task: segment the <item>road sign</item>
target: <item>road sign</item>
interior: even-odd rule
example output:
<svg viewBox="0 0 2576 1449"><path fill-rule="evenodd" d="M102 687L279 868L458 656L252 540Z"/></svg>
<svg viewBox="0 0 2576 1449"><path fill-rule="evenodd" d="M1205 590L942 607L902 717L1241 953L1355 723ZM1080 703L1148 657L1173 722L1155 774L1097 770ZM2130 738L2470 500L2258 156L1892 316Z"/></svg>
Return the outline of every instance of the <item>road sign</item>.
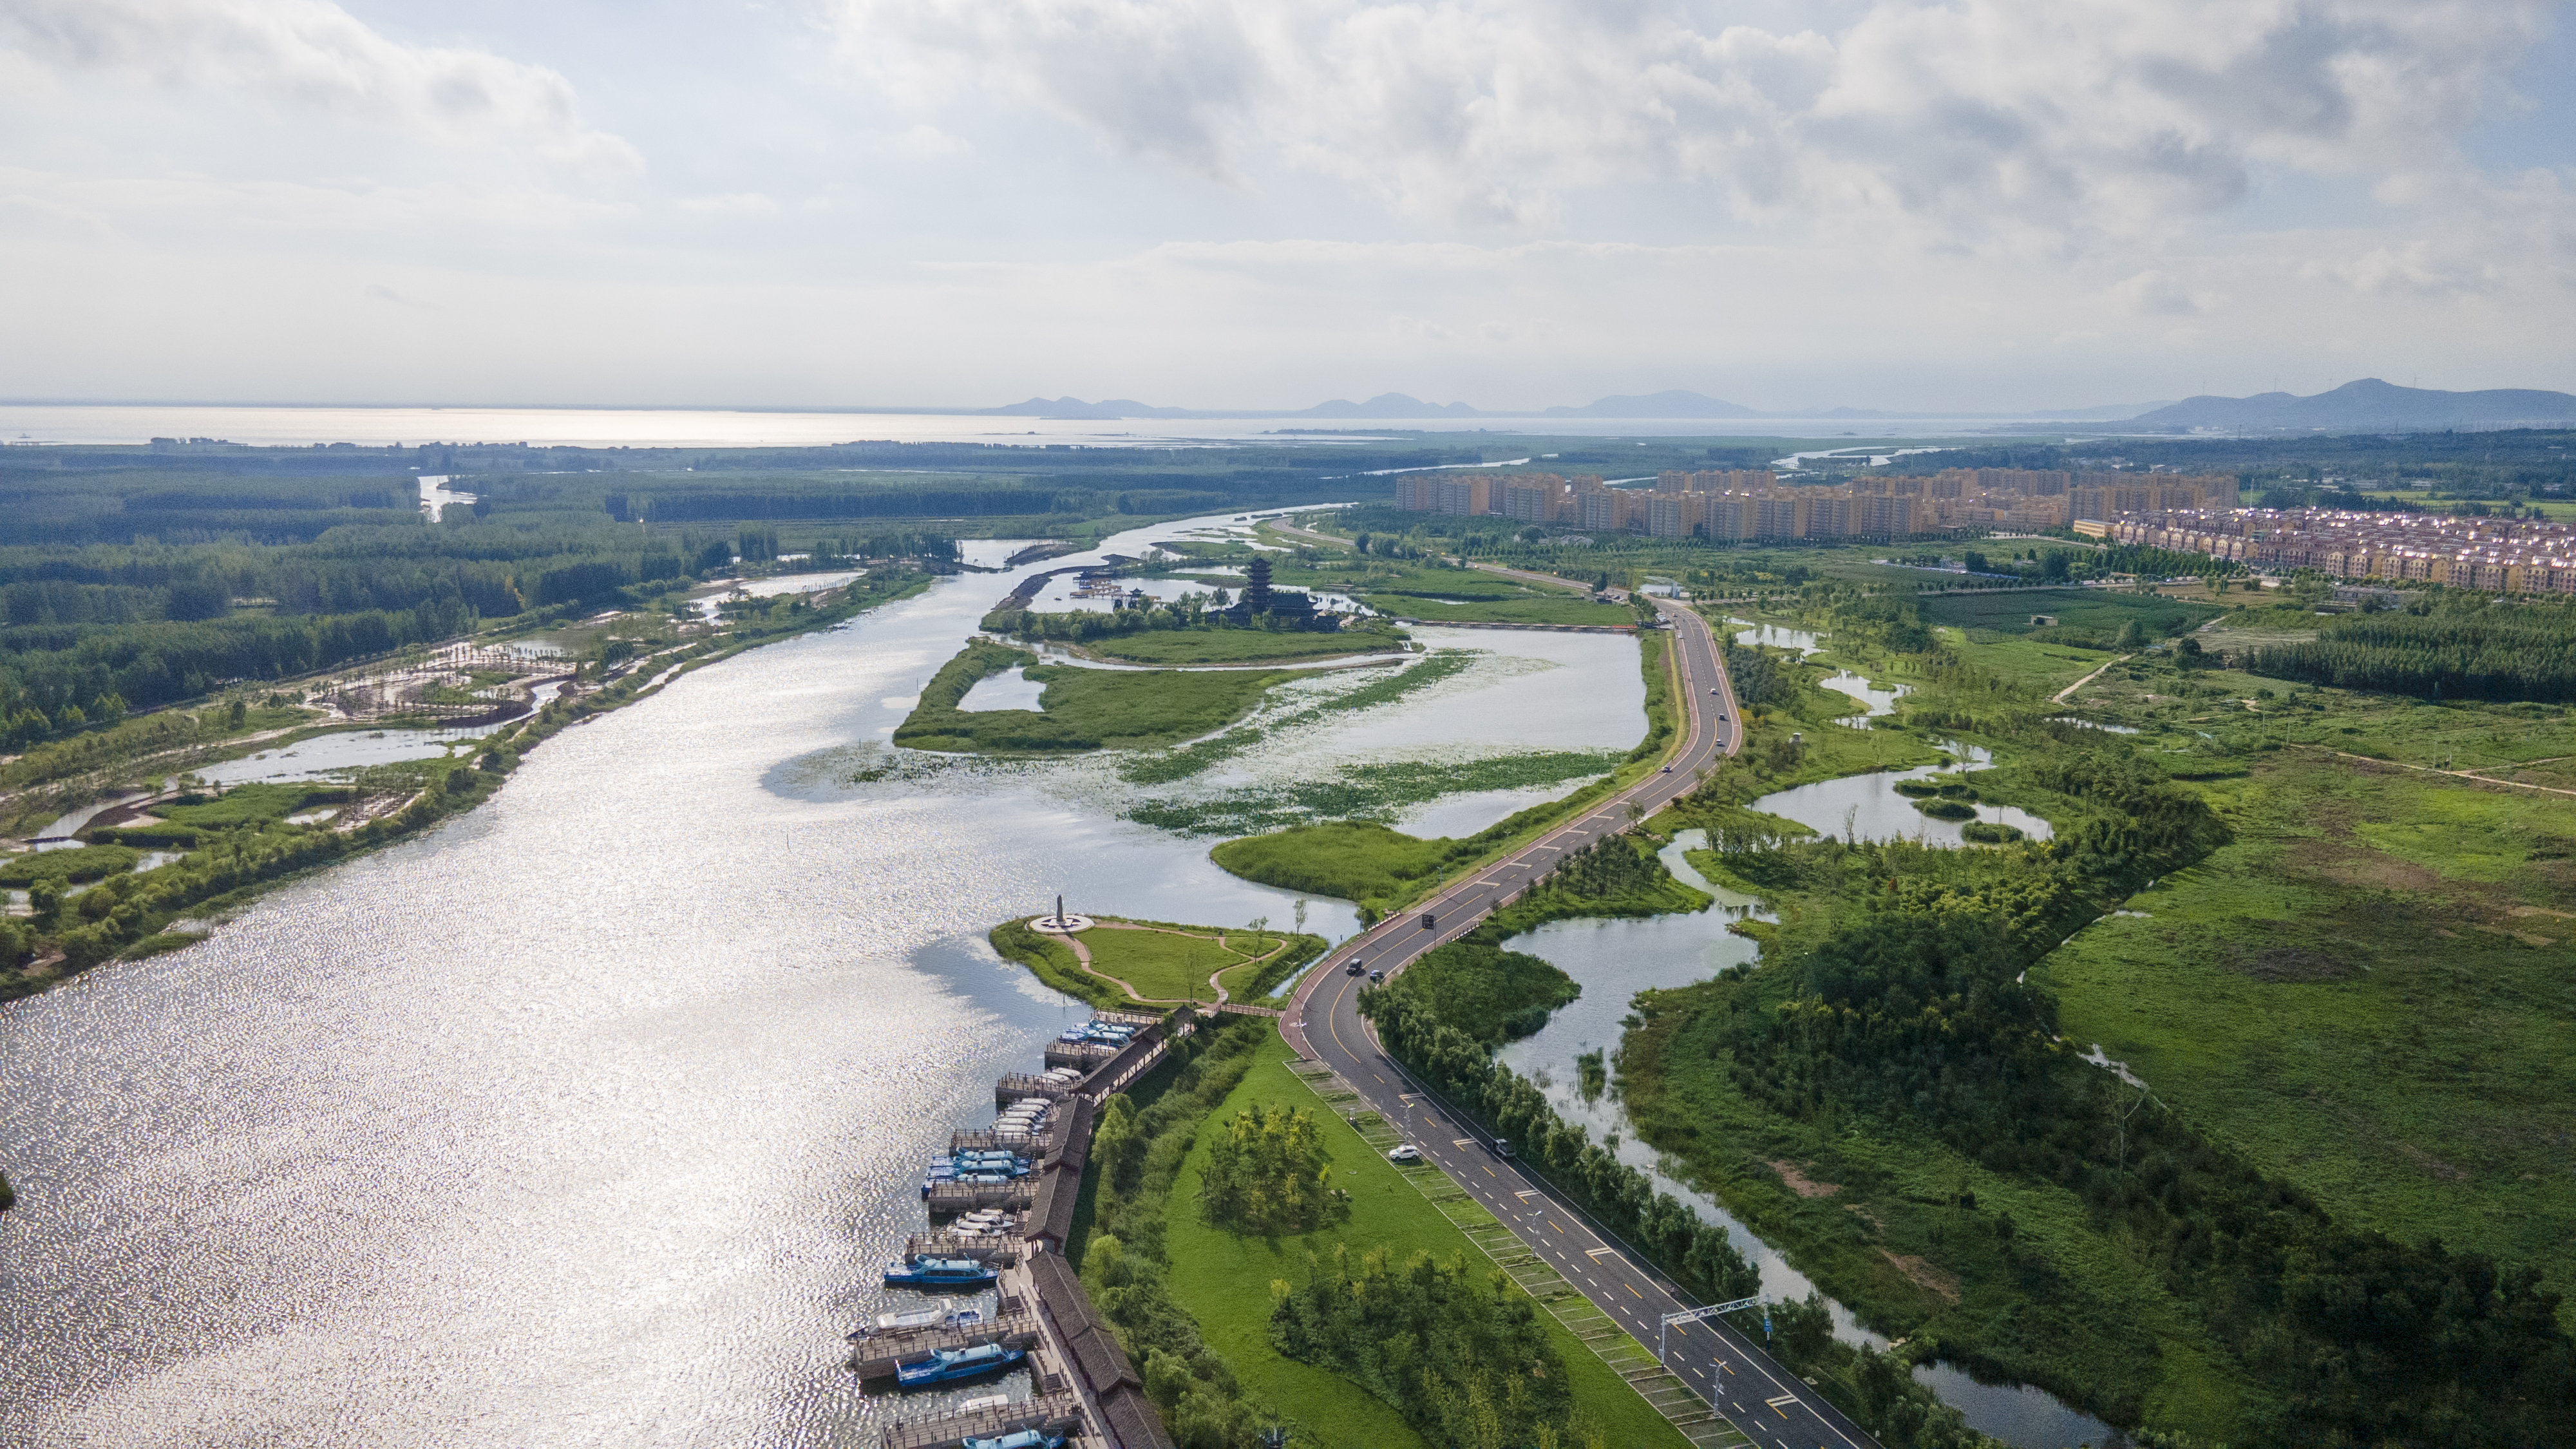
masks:
<svg viewBox="0 0 2576 1449"><path fill-rule="evenodd" d="M1758 1295L1725 1303L1680 1311L1662 1316L1660 1325L1656 1355L1659 1362L1664 1359L1670 1329L1674 1324L1699 1321L1735 1311L1764 1306L1762 1298ZM1768 1333L1768 1321L1766 1308L1766 1334Z"/></svg>

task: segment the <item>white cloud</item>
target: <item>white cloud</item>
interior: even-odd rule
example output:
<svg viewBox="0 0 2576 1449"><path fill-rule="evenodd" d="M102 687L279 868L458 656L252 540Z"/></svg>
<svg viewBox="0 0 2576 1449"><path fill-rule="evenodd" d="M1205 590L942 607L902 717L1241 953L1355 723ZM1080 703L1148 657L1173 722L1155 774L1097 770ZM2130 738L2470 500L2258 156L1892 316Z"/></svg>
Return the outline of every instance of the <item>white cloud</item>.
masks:
<svg viewBox="0 0 2576 1449"><path fill-rule="evenodd" d="M2175 278L2162 270L2150 269L2132 276L2111 289L2114 297L2131 313L2149 317L2177 317L2197 314L2202 308L2186 288Z"/></svg>
<svg viewBox="0 0 2576 1449"><path fill-rule="evenodd" d="M1927 245L2099 245L2210 213L2244 196L2258 165L2377 176L2430 163L2503 92L2499 78L2547 21L2542 0L1874 0L1838 31L1697 26L1683 10L1658 4L1504 0L838 0L833 11L848 52L893 94L921 101L964 87L1044 106L1126 151L1235 184L1272 153L1425 217L1473 224L1540 225L1559 216L1565 194L1600 182L1702 180L1725 184L1746 214L1901 227Z"/></svg>
<svg viewBox="0 0 2576 1449"><path fill-rule="evenodd" d="M682 198L675 203L684 212L709 215L760 216L774 215L780 209L767 194L752 192Z"/></svg>
<svg viewBox="0 0 2576 1449"><path fill-rule="evenodd" d="M226 90L278 109L386 125L438 145L521 149L566 172L610 176L640 172L642 160L630 144L583 121L571 84L557 72L477 50L397 44L327 0L0 0L0 44L30 60L62 70L124 72L171 90Z"/></svg>

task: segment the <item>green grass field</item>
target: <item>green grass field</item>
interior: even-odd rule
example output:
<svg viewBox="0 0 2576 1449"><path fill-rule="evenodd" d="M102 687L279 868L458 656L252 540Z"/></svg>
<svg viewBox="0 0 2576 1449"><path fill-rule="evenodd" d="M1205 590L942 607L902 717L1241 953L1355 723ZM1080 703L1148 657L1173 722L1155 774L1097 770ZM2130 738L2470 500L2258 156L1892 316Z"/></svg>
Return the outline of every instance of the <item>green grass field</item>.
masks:
<svg viewBox="0 0 2576 1449"><path fill-rule="evenodd" d="M1256 941L1251 931L1224 931L1213 928L1126 928L1104 921L1099 928L1081 934L1080 942L1091 955L1091 971L1127 983L1144 999L1160 1001L1213 1000L1208 978L1223 970L1232 984L1249 980L1261 964L1254 957ZM1286 935L1268 931L1256 942L1263 956L1285 948Z"/></svg>
<svg viewBox="0 0 2576 1449"><path fill-rule="evenodd" d="M1477 622L1624 627L1636 624L1635 611L1621 605L1595 603L1571 596L1553 597L1533 593L1522 596L1452 603L1438 598L1383 593L1364 595L1361 602L1385 612L1426 623Z"/></svg>
<svg viewBox="0 0 2576 1449"><path fill-rule="evenodd" d="M1921 616L1926 624L1947 625L2005 635L2023 635L2041 627L2031 623L2034 615L2057 618L2056 628L2116 635L2122 625L2133 620L2153 639L2182 633L2219 613L2218 609L2155 595L2137 595L2097 589L2051 589L2047 590L1999 590L1928 597L1919 601Z"/></svg>
<svg viewBox="0 0 2576 1449"><path fill-rule="evenodd" d="M1390 630L1349 630L1333 632L1274 632L1250 629L1200 629L1151 631L1087 641L1082 647L1104 657L1139 663L1166 664L1237 664L1308 660L1403 650L1407 644L1402 633Z"/></svg>
<svg viewBox="0 0 2576 1449"><path fill-rule="evenodd" d="M1202 1129L1201 1144L1237 1112L1257 1103L1274 1103L1316 1112L1331 1156L1335 1184L1351 1192L1353 1212L1348 1222L1308 1237L1274 1242L1240 1236L1207 1224L1196 1203L1202 1150L1195 1150L1176 1176L1169 1206L1167 1251L1172 1291L1197 1320L1207 1342L1250 1389L1299 1421L1303 1431L1293 1442L1319 1449L1395 1449L1424 1443L1389 1406L1337 1374L1283 1357L1270 1344L1271 1281L1303 1278L1308 1253L1327 1257L1338 1242L1354 1251L1389 1247L1398 1261L1421 1249L1443 1260L1462 1254L1475 1272L1485 1261L1456 1226L1285 1068L1293 1053L1274 1037L1256 1064ZM1609 1443L1622 1449L1680 1449L1687 1441L1569 1332L1543 1316L1571 1373L1578 1411L1605 1427Z"/></svg>
<svg viewBox="0 0 2576 1449"><path fill-rule="evenodd" d="M2249 776L2202 787L2229 816L2237 841L2126 903L2144 916L2106 918L2032 972L2060 998L2063 1033L2125 1062L2164 1099L2353 1221L2411 1240L2425 1236L2545 1269L2558 1292L2576 1292L2564 1244L2576 1233L2576 1181L2566 1125L2576 1118L2576 923L2576 901L2576 812L2552 802L2284 752L2261 761Z"/></svg>
<svg viewBox="0 0 2576 1449"><path fill-rule="evenodd" d="M1457 840L1415 838L1374 822L1344 821L1298 826L1269 834L1224 842L1211 851L1212 858L1229 872L1261 883L1364 903L1383 903L1410 897L1446 868L1472 858Z"/></svg>
<svg viewBox="0 0 2576 1449"><path fill-rule="evenodd" d="M1270 687L1305 676L1305 671L1132 671L1034 665L1028 652L990 643L973 643L943 667L922 692L919 704L892 737L896 744L924 750L1010 754L1066 753L1107 748L1152 748L1214 732L1249 714ZM1045 683L1038 710L962 711L955 707L981 679L1028 662L1024 677Z"/></svg>

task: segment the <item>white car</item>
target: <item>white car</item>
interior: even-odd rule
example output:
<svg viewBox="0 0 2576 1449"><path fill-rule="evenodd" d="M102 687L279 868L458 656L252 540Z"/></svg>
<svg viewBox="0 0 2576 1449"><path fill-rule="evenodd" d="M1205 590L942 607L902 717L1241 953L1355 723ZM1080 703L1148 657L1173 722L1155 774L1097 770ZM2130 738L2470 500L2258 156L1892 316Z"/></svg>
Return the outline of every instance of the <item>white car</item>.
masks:
<svg viewBox="0 0 2576 1449"><path fill-rule="evenodd" d="M1386 1154L1387 1159L1392 1162L1403 1164L1419 1162L1423 1155L1418 1148L1410 1144L1403 1144L1389 1150Z"/></svg>

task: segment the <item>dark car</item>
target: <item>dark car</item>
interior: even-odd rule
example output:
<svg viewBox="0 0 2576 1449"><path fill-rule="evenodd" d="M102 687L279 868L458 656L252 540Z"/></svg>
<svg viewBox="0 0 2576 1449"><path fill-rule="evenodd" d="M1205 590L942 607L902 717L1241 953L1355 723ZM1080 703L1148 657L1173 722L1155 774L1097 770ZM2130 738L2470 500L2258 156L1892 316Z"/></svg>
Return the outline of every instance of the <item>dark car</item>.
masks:
<svg viewBox="0 0 2576 1449"><path fill-rule="evenodd" d="M1435 928L1435 915L1431 912L1425 912L1420 915L1419 922L1421 927L1426 929Z"/></svg>
<svg viewBox="0 0 2576 1449"><path fill-rule="evenodd" d="M1365 969L1363 962L1355 959L1349 962L1346 967L1346 974L1355 976L1362 974Z"/></svg>
<svg viewBox="0 0 2576 1449"><path fill-rule="evenodd" d="M1515 1154L1512 1144L1509 1140L1497 1138L1492 1145L1492 1152L1496 1157L1507 1160L1514 1158Z"/></svg>
<svg viewBox="0 0 2576 1449"><path fill-rule="evenodd" d="M1368 973L1369 980L1374 983L1382 983L1385 978L1385 973L1381 970L1373 970Z"/></svg>

